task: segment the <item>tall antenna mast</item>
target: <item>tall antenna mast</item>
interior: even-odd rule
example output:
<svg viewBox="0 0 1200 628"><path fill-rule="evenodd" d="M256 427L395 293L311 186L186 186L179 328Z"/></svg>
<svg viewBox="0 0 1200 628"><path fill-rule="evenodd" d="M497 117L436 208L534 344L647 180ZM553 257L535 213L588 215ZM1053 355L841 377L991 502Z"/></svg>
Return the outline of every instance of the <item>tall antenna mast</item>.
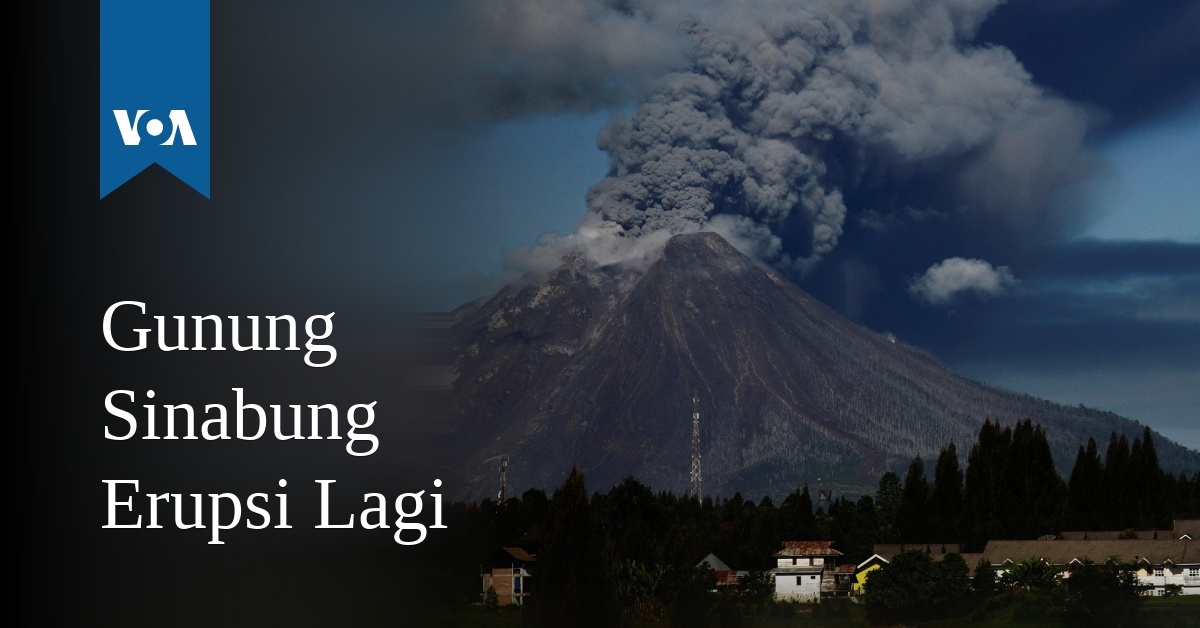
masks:
<svg viewBox="0 0 1200 628"><path fill-rule="evenodd" d="M700 417L697 394L694 391L693 398L693 415L692 420L693 424L691 469L690 473L691 489L691 495L700 500L702 491L701 455L700 434Z"/></svg>
<svg viewBox="0 0 1200 628"><path fill-rule="evenodd" d="M507 502L507 478L508 456L502 456L499 461L500 489L498 496L500 504Z"/></svg>

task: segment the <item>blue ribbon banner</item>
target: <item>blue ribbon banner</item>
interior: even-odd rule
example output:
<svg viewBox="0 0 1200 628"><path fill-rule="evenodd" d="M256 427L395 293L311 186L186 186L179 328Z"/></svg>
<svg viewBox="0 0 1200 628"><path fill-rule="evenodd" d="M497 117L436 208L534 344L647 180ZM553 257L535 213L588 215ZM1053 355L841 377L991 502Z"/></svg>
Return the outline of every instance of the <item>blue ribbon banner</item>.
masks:
<svg viewBox="0 0 1200 628"><path fill-rule="evenodd" d="M101 199L155 162L206 197L210 197L210 6L209 0L100 0L100 195Z"/></svg>

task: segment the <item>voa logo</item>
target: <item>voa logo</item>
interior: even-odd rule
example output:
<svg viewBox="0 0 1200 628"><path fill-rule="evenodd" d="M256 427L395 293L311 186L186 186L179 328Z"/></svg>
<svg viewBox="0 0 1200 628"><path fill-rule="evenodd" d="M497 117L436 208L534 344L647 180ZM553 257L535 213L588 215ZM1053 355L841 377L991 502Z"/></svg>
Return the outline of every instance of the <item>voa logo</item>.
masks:
<svg viewBox="0 0 1200 628"><path fill-rule="evenodd" d="M137 110L131 120L128 110L113 110L114 115L124 144L128 146L135 146L140 144L142 138L140 130L144 130L147 135L157 138L164 132L164 123L157 118L148 118L142 126L142 119L150 110ZM189 145L193 146L197 144L185 110L170 110L168 118L171 124L171 131L169 137L159 145L174 145L177 134L182 145Z"/></svg>

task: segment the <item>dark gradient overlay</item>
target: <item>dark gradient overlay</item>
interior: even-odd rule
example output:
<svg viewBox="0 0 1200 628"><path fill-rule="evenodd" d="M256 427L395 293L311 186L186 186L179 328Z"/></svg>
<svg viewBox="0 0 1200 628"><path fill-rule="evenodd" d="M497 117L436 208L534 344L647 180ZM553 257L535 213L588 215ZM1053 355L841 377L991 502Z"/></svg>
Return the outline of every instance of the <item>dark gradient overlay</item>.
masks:
<svg viewBox="0 0 1200 628"><path fill-rule="evenodd" d="M355 625L415 619L436 604L437 580L447 571L444 531L431 530L425 544L407 548L393 543L390 530L317 530L318 479L336 480L333 511L341 521L361 509L362 494L426 491L425 513L414 520L431 523L433 479L446 476L444 424L438 394L418 385L422 365L438 359L399 294L405 269L388 269L395 281L362 290L362 241L335 224L348 218L342 207L298 217L287 195L257 188L254 172L230 170L270 151L242 128L258 126L284 133L269 116L238 120L254 90L226 79L237 60L222 55L221 38L240 27L222 19L221 3L213 3L213 200L209 201L155 165L101 201L96 198L97 180L98 7L94 4L42 7L24 23L37 26L24 51L34 106L27 126L30 166L20 182L25 201L10 208L33 223L22 235L20 325L11 328L26 348L9 390L26 401L10 418L20 494L7 500L17 533L11 539L20 555L18 604L37 625ZM345 451L346 440L275 441L269 430L260 441L104 440L103 428L124 429L104 408L105 395L114 390L133 390L140 403L234 404L233 387L245 388L248 401L266 404L333 403L344 412L353 404L376 402L376 423L365 431L379 437L378 452L355 458ZM303 352L116 352L104 342L101 324L107 306L124 299L146 302L149 315L293 315L301 322L310 315L334 313L335 364L321 370L303 365ZM165 529L106 530L106 479L137 479L142 487L134 502L145 516L145 493L288 493L290 530L231 530L222 534L223 545L208 545L210 530L176 530L169 508L160 513Z"/></svg>

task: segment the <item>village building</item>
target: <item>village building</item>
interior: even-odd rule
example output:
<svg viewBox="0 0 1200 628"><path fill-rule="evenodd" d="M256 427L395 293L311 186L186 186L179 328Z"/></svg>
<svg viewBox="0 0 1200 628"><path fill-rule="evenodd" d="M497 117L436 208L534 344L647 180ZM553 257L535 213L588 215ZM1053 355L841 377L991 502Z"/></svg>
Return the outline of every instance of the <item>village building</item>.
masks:
<svg viewBox="0 0 1200 628"><path fill-rule="evenodd" d="M1200 594L1200 542L1186 538L1178 539L1161 539L997 541L989 541L982 556L991 563L999 576L1014 564L1033 559L1040 559L1063 570L1062 577L1069 578L1072 569L1086 560L1099 564L1112 557L1121 563L1134 565L1136 576L1148 595L1164 595L1168 586L1179 586L1182 594Z"/></svg>
<svg viewBox="0 0 1200 628"><path fill-rule="evenodd" d="M714 554L710 553L695 566L707 565L715 573L715 582L717 589L736 586L748 572L744 570L735 570L730 567Z"/></svg>
<svg viewBox="0 0 1200 628"><path fill-rule="evenodd" d="M523 605L530 593L529 583L537 568L537 555L542 543L542 533L540 528L534 527L519 539L511 546L498 549L482 561L480 568L480 575L482 583L481 596L486 602L489 589L496 593L498 606Z"/></svg>
<svg viewBox="0 0 1200 628"><path fill-rule="evenodd" d="M536 558L520 547L505 547L494 552L481 566L482 591L486 601L489 589L494 590L499 606L505 606L512 604L523 605L528 594L528 582L536 565Z"/></svg>
<svg viewBox="0 0 1200 628"><path fill-rule="evenodd" d="M808 602L819 601L821 597L835 595L839 590L839 575L842 581L844 590L848 591L853 571L843 572L838 569L837 560L843 554L832 548L833 541L784 541L782 549L773 554L777 566L769 571L775 584L775 599L782 601L795 601Z"/></svg>

